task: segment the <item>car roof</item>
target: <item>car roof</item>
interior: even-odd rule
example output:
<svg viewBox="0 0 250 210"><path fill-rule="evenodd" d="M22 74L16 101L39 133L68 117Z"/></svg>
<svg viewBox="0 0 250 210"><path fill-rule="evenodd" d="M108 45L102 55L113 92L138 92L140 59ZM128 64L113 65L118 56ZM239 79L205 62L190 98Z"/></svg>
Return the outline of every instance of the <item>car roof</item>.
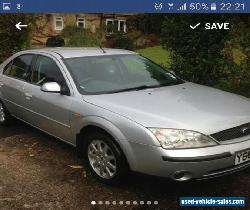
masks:
<svg viewBox="0 0 250 210"><path fill-rule="evenodd" d="M58 54L64 58L82 57L93 56L113 55L126 54L136 54L136 53L131 51L120 49L102 48L72 48L60 47L57 47L53 48L47 48L37 49L22 51L24 53L30 53L34 52L39 53L54 53Z"/></svg>

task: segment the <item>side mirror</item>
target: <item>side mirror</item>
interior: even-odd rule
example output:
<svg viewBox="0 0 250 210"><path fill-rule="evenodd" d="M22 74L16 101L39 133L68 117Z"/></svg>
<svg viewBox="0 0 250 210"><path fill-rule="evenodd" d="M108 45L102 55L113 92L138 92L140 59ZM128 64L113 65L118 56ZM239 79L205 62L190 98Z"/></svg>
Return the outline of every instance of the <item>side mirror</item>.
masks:
<svg viewBox="0 0 250 210"><path fill-rule="evenodd" d="M42 91L44 92L57 93L61 93L61 87L58 83L54 82L46 82L48 83L44 83L41 88Z"/></svg>

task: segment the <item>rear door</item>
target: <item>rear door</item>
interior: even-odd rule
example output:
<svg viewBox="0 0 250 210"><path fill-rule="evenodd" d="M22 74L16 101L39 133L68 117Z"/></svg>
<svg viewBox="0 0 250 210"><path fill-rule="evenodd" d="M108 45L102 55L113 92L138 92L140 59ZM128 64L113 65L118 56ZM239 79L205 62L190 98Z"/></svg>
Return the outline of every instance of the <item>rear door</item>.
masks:
<svg viewBox="0 0 250 210"><path fill-rule="evenodd" d="M12 114L22 119L23 117L23 112L25 108L24 105L24 92L23 92L25 84L30 81L31 73L31 68L33 56L32 54L24 54L15 58L6 65L3 71L3 74L1 78L1 91L3 99L4 102L7 108L10 112Z"/></svg>
<svg viewBox="0 0 250 210"><path fill-rule="evenodd" d="M61 70L59 66L59 62L53 58L43 55L37 55L36 60L33 66L32 83L26 84L24 88L25 100L25 106L29 111L25 115L25 120L31 124L53 135L66 140L71 140L70 118L70 114L71 102L72 97L70 95L63 95L59 93L54 93L44 92L40 89L42 85L47 82L55 82L59 83L61 87L68 89L68 85Z"/></svg>

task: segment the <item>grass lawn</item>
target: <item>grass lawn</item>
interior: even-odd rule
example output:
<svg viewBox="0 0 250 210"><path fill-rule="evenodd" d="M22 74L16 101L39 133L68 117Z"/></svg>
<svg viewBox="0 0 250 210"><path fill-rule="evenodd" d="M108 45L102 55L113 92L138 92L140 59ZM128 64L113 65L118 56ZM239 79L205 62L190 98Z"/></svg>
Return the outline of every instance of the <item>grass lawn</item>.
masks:
<svg viewBox="0 0 250 210"><path fill-rule="evenodd" d="M164 49L160 46L153 46L155 47L151 47L143 49L137 50L137 52L146 57L150 59L158 64L165 65L163 66L169 67L171 63L170 53L166 50Z"/></svg>

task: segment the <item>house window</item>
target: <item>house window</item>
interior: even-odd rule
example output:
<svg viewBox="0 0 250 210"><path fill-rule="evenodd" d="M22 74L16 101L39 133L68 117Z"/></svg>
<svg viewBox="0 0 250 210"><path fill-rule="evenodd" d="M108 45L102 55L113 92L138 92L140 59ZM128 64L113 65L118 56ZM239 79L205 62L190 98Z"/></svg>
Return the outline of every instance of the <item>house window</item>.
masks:
<svg viewBox="0 0 250 210"><path fill-rule="evenodd" d="M114 24L114 20L112 19L106 19L106 32L109 34L113 33Z"/></svg>
<svg viewBox="0 0 250 210"><path fill-rule="evenodd" d="M126 33L126 21L124 20L118 20L118 31L125 33Z"/></svg>
<svg viewBox="0 0 250 210"><path fill-rule="evenodd" d="M61 17L55 17L55 30L63 30L63 18Z"/></svg>
<svg viewBox="0 0 250 210"><path fill-rule="evenodd" d="M126 33L126 21L124 20L110 19L106 19L106 31L109 35L110 34L116 31L117 31L121 32Z"/></svg>
<svg viewBox="0 0 250 210"><path fill-rule="evenodd" d="M85 28L85 22L84 18L77 18L77 26L80 28Z"/></svg>

